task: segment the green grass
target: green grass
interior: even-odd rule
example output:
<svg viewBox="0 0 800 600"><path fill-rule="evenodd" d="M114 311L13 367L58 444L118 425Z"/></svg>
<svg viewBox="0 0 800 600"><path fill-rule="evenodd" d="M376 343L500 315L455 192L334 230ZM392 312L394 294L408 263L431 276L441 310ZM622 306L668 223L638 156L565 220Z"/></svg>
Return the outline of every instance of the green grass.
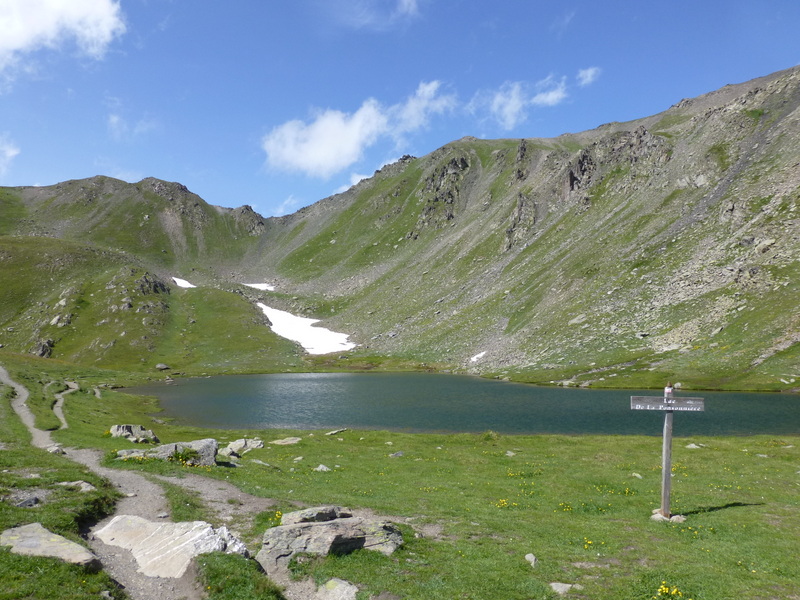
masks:
<svg viewBox="0 0 800 600"><path fill-rule="evenodd" d="M330 503L371 510L402 519L406 544L389 558L369 551L304 562L301 569L320 583L334 576L359 584L364 598L384 592L421 600L447 598L554 598L549 582L581 583L584 598L650 600L664 581L693 599L784 598L797 593L800 574L793 552L800 529L800 513L795 500L800 437L675 438L672 511L688 516L685 524L652 522L648 516L660 503L660 436L532 436L407 434L381 431L346 431L332 437L309 431L232 431L206 430L170 423L152 423L153 403L121 393L103 390L98 400L90 388L109 373L86 370L76 374L82 390L67 396L66 409L71 428L53 433L58 442L110 450L134 445L104 435L111 423L132 422L154 427L163 443L214 436L222 442L254 434L267 441L295 434L303 439L297 446L270 446L249 452L239 468L193 468L191 472L227 480L247 492L275 499L284 513L298 502L310 505ZM281 597L255 570L252 561L213 555L201 559L204 585L212 598ZM201 498L169 486L173 512L183 519L207 517ZM66 371L45 361L32 361L38 368L35 378L25 364L14 366L14 375L25 382L57 380ZM106 465L176 475L188 469L173 463L106 461ZM49 474L64 459L27 450L28 463ZM67 533L77 531L74 514L57 510L46 523ZM255 529L244 533L251 542L276 522L273 510L257 516ZM15 419L3 419L4 439L21 433ZM5 486L31 485L18 473ZM0 569L19 560L0 553ZM530 552L539 559L534 569L523 557ZM318 463L331 467L330 473L313 472ZM2 503L4 523L18 524L19 518L9 519ZM18 470L21 451L8 459ZM258 459L278 468L266 469L249 459ZM76 472L71 479L98 480ZM693 450L684 448L690 441L704 446Z"/></svg>
<svg viewBox="0 0 800 600"><path fill-rule="evenodd" d="M200 576L204 592L209 600L286 600L280 588L270 581L259 568L257 564L237 555L228 555L220 553L210 553L202 556L198 561Z"/></svg>

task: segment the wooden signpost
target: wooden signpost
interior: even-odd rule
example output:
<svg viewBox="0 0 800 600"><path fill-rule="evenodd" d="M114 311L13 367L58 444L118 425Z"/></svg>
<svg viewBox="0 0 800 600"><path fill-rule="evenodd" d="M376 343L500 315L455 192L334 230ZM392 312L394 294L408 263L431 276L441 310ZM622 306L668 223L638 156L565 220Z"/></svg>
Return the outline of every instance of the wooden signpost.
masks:
<svg viewBox="0 0 800 600"><path fill-rule="evenodd" d="M704 411L704 398L674 397L670 394L661 397L647 396L631 396L631 410L657 410L665 412L662 453L662 492L660 514L668 519L672 516L670 512L670 502L672 457L672 433L673 415L674 411L683 412L699 412Z"/></svg>

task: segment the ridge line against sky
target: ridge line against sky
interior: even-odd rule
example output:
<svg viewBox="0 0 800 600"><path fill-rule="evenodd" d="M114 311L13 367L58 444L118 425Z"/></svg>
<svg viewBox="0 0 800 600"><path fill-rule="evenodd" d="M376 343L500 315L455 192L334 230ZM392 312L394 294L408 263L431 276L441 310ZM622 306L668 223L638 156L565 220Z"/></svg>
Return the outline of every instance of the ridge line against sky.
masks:
<svg viewBox="0 0 800 600"><path fill-rule="evenodd" d="M133 182L149 176L181 182L212 204L235 207L247 203L264 215L282 215L344 189L405 154L422 155L466 135L484 138L552 137L655 114L680 100L797 65L800 60L800 3L781 0L677 2L665 7L616 2L522 3L502 0L491 5L473 0L310 0L279 4L248 0L227 4L204 0L0 0L0 185L44 185L101 174Z"/></svg>

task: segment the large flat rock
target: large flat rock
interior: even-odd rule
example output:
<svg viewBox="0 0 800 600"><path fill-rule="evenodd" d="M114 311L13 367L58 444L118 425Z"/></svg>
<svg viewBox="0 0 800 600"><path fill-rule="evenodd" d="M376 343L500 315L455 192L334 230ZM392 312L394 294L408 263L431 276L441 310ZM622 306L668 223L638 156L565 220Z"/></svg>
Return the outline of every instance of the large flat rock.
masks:
<svg viewBox="0 0 800 600"><path fill-rule="evenodd" d="M9 529L0 533L0 545L11 546L11 552L20 555L51 557L82 566L90 570L99 570L101 566L98 558L90 551L82 546L48 530L39 523L32 523L27 525Z"/></svg>
<svg viewBox="0 0 800 600"><path fill-rule="evenodd" d="M191 561L200 554L216 551L231 552L246 554L246 547L223 527L216 531L209 523L201 521L170 523L172 522L152 522L137 516L127 515L117 515L104 527L94 534L105 543L121 547L131 551L142 574L153 577L178 578L185 573Z"/></svg>

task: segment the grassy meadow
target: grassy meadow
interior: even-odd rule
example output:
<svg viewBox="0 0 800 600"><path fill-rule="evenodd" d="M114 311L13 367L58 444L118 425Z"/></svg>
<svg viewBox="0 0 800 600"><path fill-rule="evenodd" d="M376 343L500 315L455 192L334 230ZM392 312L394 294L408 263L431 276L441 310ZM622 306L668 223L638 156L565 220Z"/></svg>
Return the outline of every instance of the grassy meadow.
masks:
<svg viewBox="0 0 800 600"><path fill-rule="evenodd" d="M296 570L321 582L336 576L360 585L363 600L383 592L414 599L556 598L549 583L579 584L567 593L572 598L645 600L668 597L701 600L789 598L800 596L800 567L797 562L800 521L797 492L800 481L800 437L708 437L674 439L672 512L687 516L684 523L656 523L648 517L660 503L661 467L661 432L652 436L506 436L493 433L444 435L350 430L327 436L324 431L221 431L152 422L158 406L151 400L104 388L98 400L92 388L114 374L87 370L71 373L82 389L67 396L65 412L71 428L53 432L54 439L67 445L99 448L108 452L134 445L104 434L113 423L132 422L154 428L163 442L215 437L222 445L237 438L259 436L266 442L291 435L303 438L294 446L270 446L247 453L234 469L229 463L195 470L205 476L228 480L249 493L275 499L275 508L258 516L256 527L240 532L254 553L264 529L277 523L275 512L328 502L368 510L401 521L406 544L391 557L368 551L301 562ZM8 389L2 404L0 496L33 483L27 476L35 470L43 475L36 485L54 489L56 479L100 481L64 459L27 447L27 435L10 412ZM37 592L30 576L21 583L19 573L44 569L42 561L18 557L0 549L0 590L0 599L25 597L95 598L104 575L89 575L59 566ZM0 528L37 520L74 539L85 516L104 511L113 493L100 485L100 491L76 504L71 493L33 509L14 508L0 502ZM281 598L249 561L212 554L199 562L210 599ZM67 377L66 370L45 361L5 361L5 367L32 390L32 405L41 424L50 424L48 395ZM168 490L177 518L210 518L200 498L177 489ZM118 467L176 474L187 468L169 463L115 463ZM52 596L53 578L64 581L64 596ZM332 469L327 473L312 470L321 463ZM537 558L533 568L525 557L530 553Z"/></svg>

